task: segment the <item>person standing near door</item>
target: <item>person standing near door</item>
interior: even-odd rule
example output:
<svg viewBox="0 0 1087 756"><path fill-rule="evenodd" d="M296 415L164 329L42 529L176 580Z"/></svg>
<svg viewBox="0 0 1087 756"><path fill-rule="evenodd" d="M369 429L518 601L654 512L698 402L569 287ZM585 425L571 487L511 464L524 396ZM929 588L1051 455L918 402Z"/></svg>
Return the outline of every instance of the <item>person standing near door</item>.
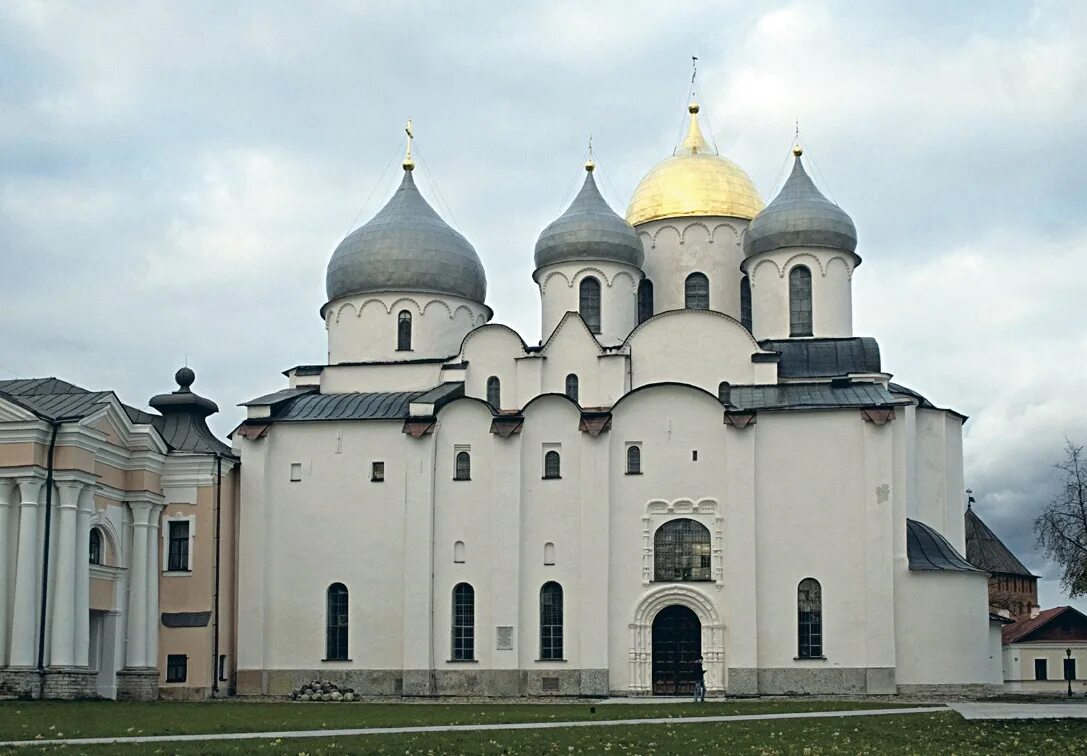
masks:
<svg viewBox="0 0 1087 756"><path fill-rule="evenodd" d="M699 656L695 661L696 666L695 670L696 681L694 691L694 703L704 702L705 696L705 670L703 664L703 657Z"/></svg>

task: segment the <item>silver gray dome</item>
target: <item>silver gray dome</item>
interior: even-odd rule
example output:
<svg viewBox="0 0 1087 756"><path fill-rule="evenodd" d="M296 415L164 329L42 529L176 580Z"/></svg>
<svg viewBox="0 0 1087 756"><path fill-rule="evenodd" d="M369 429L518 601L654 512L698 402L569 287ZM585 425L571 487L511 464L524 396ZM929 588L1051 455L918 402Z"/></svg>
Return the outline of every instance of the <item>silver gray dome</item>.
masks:
<svg viewBox="0 0 1087 756"><path fill-rule="evenodd" d="M607 260L640 267L644 260L644 251L642 243L633 227L611 209L598 190L593 177L590 164L583 187L565 212L543 230L536 243L534 256L536 268L559 262L589 260Z"/></svg>
<svg viewBox="0 0 1087 756"><path fill-rule="evenodd" d="M824 196L816 187L804 169L801 158L797 155L790 175L777 197L750 222L744 238L744 254L749 257L759 253L787 247L826 247L854 252L857 245L857 233L850 216Z"/></svg>
<svg viewBox="0 0 1087 756"><path fill-rule="evenodd" d="M329 301L353 294L393 291L409 291L451 295L480 303L485 301L487 283L483 266L472 245L459 233L444 222L418 191L409 168L405 173L401 184L387 204L367 223L350 234L337 246L327 267L326 290Z"/></svg>

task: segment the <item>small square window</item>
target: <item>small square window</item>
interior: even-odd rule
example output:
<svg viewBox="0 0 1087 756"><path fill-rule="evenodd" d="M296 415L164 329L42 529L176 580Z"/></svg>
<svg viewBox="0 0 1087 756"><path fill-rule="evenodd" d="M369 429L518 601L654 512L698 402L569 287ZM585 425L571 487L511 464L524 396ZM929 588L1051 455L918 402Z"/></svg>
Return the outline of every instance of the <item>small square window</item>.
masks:
<svg viewBox="0 0 1087 756"><path fill-rule="evenodd" d="M383 482L385 478L385 467L383 461L372 461L371 482Z"/></svg>
<svg viewBox="0 0 1087 756"><path fill-rule="evenodd" d="M171 683L178 683L185 682L187 678L187 656L180 654L171 654L167 656L166 682Z"/></svg>
<svg viewBox="0 0 1087 756"><path fill-rule="evenodd" d="M301 463L290 463L290 481L294 482L301 481L302 475L302 467Z"/></svg>

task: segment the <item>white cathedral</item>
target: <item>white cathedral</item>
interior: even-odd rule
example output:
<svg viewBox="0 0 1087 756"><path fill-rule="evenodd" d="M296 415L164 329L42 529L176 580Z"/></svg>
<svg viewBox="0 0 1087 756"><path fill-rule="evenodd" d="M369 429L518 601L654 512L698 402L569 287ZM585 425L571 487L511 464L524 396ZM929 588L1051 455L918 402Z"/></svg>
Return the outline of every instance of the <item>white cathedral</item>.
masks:
<svg viewBox="0 0 1087 756"><path fill-rule="evenodd" d="M648 171L622 219L598 192L590 159L582 188L567 211L541 232L533 255L543 324L539 344L492 320L483 266L471 244L442 220L416 188L410 146L400 187L375 217L341 241L326 268L328 363L291 368L288 388L246 403L247 417L232 436L242 462L238 554L238 693L282 694L316 677L377 695L656 695L688 693L701 656L710 694L983 692L1001 684L999 628L987 612L987 576L964 558L963 416L890 381L873 338L854 336L851 288L860 259L854 222L814 186L797 146L792 171L777 197L766 207L745 172L707 145L692 103L687 134L675 153Z"/></svg>

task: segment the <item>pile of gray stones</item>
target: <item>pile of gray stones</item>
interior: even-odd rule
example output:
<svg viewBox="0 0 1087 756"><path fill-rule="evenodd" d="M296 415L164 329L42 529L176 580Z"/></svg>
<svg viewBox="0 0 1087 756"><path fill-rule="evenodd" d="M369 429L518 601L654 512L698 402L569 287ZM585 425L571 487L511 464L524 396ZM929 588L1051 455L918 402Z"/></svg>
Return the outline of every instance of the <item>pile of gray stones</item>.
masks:
<svg viewBox="0 0 1087 756"><path fill-rule="evenodd" d="M352 688L341 688L329 681L314 680L292 691L288 695L289 700L302 701L345 702L355 701L357 697Z"/></svg>

